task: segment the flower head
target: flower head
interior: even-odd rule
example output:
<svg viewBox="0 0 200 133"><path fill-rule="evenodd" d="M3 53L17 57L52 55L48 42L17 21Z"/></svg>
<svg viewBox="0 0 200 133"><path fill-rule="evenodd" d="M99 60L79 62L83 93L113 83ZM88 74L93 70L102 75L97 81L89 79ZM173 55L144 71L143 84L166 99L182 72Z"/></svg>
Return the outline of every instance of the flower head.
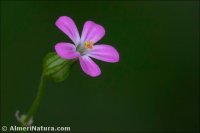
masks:
<svg viewBox="0 0 200 133"><path fill-rule="evenodd" d="M93 77L99 76L101 73L101 71L99 67L91 58L91 57L102 61L114 63L119 61L119 55L116 49L113 47L109 45L105 44L94 44L97 42L105 35L105 29L100 25L92 21L86 21L83 27L82 33L80 38L80 36L78 30L74 22L70 17L66 16L63 16L59 17L55 24L62 31L72 40L74 44L65 42L61 42L56 44L55 47L56 52L61 58L66 59L79 59L80 65L83 71L87 74Z"/></svg>

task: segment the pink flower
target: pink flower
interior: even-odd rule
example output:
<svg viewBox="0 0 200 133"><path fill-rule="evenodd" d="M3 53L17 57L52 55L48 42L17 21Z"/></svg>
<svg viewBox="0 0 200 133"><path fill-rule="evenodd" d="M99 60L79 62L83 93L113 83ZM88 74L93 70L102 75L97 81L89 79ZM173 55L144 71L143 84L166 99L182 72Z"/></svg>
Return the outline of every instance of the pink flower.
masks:
<svg viewBox="0 0 200 133"><path fill-rule="evenodd" d="M57 53L61 58L66 59L79 59L82 70L87 74L93 77L99 76L101 73L101 71L99 67L90 57L103 61L108 62L114 63L119 61L119 55L116 49L113 47L109 45L103 44L99 44L93 45L97 42L105 35L105 29L100 25L92 21L86 21L83 28L81 38L80 36L77 28L74 22L70 17L66 16L63 16L59 17L55 24L62 31L72 40L74 44L65 42L60 42L55 45L55 49Z"/></svg>

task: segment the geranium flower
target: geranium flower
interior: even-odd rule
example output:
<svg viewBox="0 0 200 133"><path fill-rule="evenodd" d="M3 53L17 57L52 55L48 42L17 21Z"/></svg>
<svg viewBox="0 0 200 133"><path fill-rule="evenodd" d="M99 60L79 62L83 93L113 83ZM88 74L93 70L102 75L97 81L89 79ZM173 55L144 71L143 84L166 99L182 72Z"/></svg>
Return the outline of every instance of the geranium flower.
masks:
<svg viewBox="0 0 200 133"><path fill-rule="evenodd" d="M60 17L59 17L55 24L62 31L72 40L74 44L66 42L61 42L56 44L55 47L56 52L61 58L66 59L79 59L80 63L80 65L83 71L90 76L95 77L100 75L101 71L99 67L90 57L103 61L108 62L114 63L119 61L119 55L116 49L113 47L109 45L103 44L94 44L97 42L105 35L105 29L100 25L92 21L86 21L83 27L81 38L80 36L77 28L74 22L70 17L66 16L62 16Z"/></svg>

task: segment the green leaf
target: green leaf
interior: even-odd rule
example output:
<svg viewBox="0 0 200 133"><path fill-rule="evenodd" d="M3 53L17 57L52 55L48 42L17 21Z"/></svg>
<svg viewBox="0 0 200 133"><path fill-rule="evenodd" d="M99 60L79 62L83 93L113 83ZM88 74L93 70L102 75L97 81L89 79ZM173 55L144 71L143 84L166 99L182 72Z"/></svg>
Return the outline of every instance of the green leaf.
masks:
<svg viewBox="0 0 200 133"><path fill-rule="evenodd" d="M56 54L55 52L50 52L52 53L49 53L45 56L44 61L43 68L43 72L46 78L47 77L49 79L53 80L55 82L59 82L63 81L69 76L71 69L72 66L75 61L76 60L69 60L63 59Z"/></svg>

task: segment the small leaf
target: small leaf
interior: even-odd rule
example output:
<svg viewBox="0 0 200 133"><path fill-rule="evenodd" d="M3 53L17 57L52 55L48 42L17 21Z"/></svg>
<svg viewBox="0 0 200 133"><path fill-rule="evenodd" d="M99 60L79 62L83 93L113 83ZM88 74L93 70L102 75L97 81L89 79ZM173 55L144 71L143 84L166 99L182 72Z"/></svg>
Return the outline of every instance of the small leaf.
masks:
<svg viewBox="0 0 200 133"><path fill-rule="evenodd" d="M55 52L50 52L52 53L49 53L45 56L44 61L43 68L43 72L45 76L46 77L56 82L60 82L65 80L69 75L71 70L71 67L75 61L76 60L71 60L63 59L56 54Z"/></svg>

